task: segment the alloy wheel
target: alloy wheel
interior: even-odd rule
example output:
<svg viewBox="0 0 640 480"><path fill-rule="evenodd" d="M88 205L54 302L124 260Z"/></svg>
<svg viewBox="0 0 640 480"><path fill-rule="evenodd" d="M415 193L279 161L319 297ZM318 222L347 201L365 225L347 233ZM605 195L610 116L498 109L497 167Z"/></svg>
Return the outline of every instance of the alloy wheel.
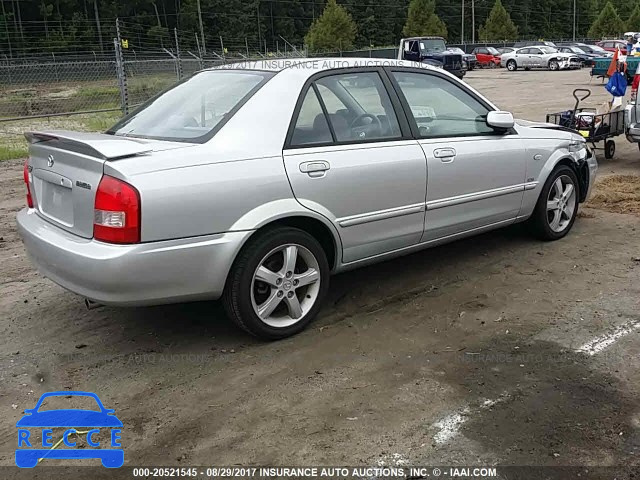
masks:
<svg viewBox="0 0 640 480"><path fill-rule="evenodd" d="M570 224L576 208L576 189L571 178L566 175L561 175L556 180L550 190L547 201L547 219L550 229L557 233L563 232Z"/></svg>
<svg viewBox="0 0 640 480"><path fill-rule="evenodd" d="M275 328L282 328L290 326L300 321L313 307L319 296L321 279L319 263L309 249L297 244L288 244L275 248L262 258L253 275L251 290L251 301L255 314L266 324Z"/></svg>

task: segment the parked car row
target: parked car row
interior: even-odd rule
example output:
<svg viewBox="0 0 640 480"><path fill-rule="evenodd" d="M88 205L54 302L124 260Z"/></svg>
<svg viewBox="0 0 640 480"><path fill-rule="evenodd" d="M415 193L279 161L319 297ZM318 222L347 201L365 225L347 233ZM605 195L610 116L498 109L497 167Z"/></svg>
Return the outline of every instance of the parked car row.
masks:
<svg viewBox="0 0 640 480"><path fill-rule="evenodd" d="M614 54L597 45L591 45L575 42L566 42L556 45L551 42L517 42L514 47L504 47L500 57L502 66L513 72L520 68L527 70L534 68L543 68L551 70L577 69L586 66L594 66L596 58L610 57Z"/></svg>
<svg viewBox="0 0 640 480"><path fill-rule="evenodd" d="M551 70L576 69L586 66L594 66L596 58L609 57L614 54L597 45L588 45L576 42L564 42L557 45L552 42L544 41L524 41L518 42L512 47L506 47L496 48L488 46L475 47L471 53L466 53L461 47L447 47L445 41L442 37L425 36L401 39L398 51L398 59L410 60L428 64L445 69L460 78L464 77L465 73L476 68L493 67L505 67L511 71L521 68L528 70L534 68L545 68ZM606 42L600 42L608 48L610 44Z"/></svg>

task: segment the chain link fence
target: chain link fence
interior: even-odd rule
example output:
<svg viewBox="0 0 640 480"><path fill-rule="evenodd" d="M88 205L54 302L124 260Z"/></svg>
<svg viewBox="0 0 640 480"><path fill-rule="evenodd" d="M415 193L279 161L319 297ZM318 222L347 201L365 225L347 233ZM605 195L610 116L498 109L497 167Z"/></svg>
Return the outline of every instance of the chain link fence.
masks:
<svg viewBox="0 0 640 480"><path fill-rule="evenodd" d="M240 61L309 56L304 47L293 46L283 38L268 49L265 42L246 39L226 40L222 38L208 38L206 46L202 44L199 36L191 32L158 28L156 37L151 37L137 24L117 20L107 33L113 35L111 49L102 45L99 51L76 53L52 53L19 58L0 57L0 159L22 157L27 151L22 132L37 129L64 129L86 131L105 131L120 117L178 81L202 69ZM325 52L312 56L335 57L397 58L397 46L358 50ZM470 52L477 46L504 46L506 42L483 44L465 44L449 45Z"/></svg>
<svg viewBox="0 0 640 480"><path fill-rule="evenodd" d="M207 46L202 45L198 36L192 33L158 28L157 37L151 38L136 24L117 20L109 33L114 34L111 48L102 47L100 52L68 53L55 53L18 58L0 58L0 160L24 156L27 148L22 133L27 130L46 129L64 129L86 131L105 131L122 116L178 81L202 69L240 61L303 55L303 49L290 45L283 38L282 43L269 50L265 44L247 39L225 42L223 38L209 40Z"/></svg>

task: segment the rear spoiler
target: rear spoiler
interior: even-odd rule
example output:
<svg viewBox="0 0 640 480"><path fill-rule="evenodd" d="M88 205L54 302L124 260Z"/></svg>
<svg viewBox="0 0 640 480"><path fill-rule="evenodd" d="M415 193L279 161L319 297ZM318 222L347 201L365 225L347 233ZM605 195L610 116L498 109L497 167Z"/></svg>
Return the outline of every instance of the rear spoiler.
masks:
<svg viewBox="0 0 640 480"><path fill-rule="evenodd" d="M145 154L151 152L152 148L141 140L105 134L80 132L62 131L33 131L25 133L25 137L30 144L46 143L50 146L90 156L104 160L115 160Z"/></svg>

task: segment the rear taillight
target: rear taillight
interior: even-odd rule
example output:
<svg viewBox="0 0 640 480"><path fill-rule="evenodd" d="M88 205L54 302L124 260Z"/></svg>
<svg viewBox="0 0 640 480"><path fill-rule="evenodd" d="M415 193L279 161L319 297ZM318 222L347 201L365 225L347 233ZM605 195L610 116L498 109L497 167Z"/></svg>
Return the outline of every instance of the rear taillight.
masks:
<svg viewBox="0 0 640 480"><path fill-rule="evenodd" d="M138 191L128 183L113 177L105 175L101 180L96 193L94 215L94 239L106 242L127 244L140 242L140 199Z"/></svg>
<svg viewBox="0 0 640 480"><path fill-rule="evenodd" d="M23 173L24 181L26 186L27 192L27 204L29 208L34 208L34 206L32 196L30 190L30 180L29 182L30 174L28 162L28 159L25 161Z"/></svg>

